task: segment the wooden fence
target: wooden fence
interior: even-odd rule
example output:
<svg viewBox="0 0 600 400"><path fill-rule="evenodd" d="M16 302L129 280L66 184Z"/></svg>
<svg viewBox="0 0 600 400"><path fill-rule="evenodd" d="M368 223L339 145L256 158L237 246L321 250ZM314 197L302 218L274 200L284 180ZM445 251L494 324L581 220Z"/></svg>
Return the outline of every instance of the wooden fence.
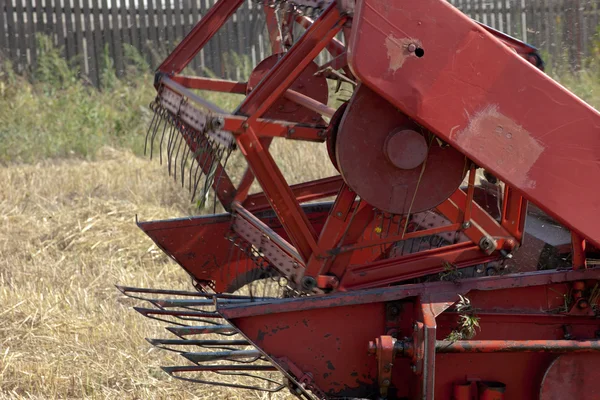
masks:
<svg viewBox="0 0 600 400"><path fill-rule="evenodd" d="M36 33L48 35L56 45L62 49L63 56L75 62L82 74L94 84L98 83L107 59L113 61L118 75L123 75L130 50L135 49L154 67L208 10L215 0L0 0L0 50L3 56L10 59L18 72L26 72L35 67L40 50L36 44ZM554 61L568 62L572 67L579 67L585 59L598 51L600 28L600 0L450 0L454 5L473 18L536 46ZM218 76L240 78L253 66L270 52L264 17L260 6L250 0L246 0L241 8L200 54L193 60L192 67L199 72L209 70ZM242 58L235 60L233 53Z"/></svg>

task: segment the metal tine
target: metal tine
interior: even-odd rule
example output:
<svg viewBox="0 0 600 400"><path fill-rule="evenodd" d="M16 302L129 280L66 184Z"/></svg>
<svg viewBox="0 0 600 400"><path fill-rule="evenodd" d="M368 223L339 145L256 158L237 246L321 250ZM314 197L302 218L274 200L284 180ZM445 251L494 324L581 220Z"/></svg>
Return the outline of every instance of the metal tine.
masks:
<svg viewBox="0 0 600 400"><path fill-rule="evenodd" d="M150 141L150 159L154 158L153 157L153 150L154 142L156 135L160 127L161 123L166 124L165 114L166 110L162 109L162 107L161 106L160 111L159 119L157 122L152 133L152 135Z"/></svg>
<svg viewBox="0 0 600 400"><path fill-rule="evenodd" d="M173 160L174 155L178 154L179 153L175 151L179 149L181 145L183 135L180 130L180 128L175 125L175 136L170 149L169 160L170 160L169 165L169 176L171 176L171 165L173 165L173 173L176 180L176 167L175 167L177 163L176 158Z"/></svg>
<svg viewBox="0 0 600 400"><path fill-rule="evenodd" d="M250 363L256 361L262 357L262 353L257 350L236 350L232 351L225 351L203 352L187 352L180 354L185 358L195 363L199 363L215 361L238 361L244 363Z"/></svg>
<svg viewBox="0 0 600 400"><path fill-rule="evenodd" d="M191 147L190 143L185 143L187 144L184 148L182 155L180 168L181 170L181 185L183 189L185 186L185 171L188 158L191 151L192 145ZM193 142L195 135L193 135L192 131L188 129L188 137L185 142Z"/></svg>
<svg viewBox="0 0 600 400"><path fill-rule="evenodd" d="M149 302L156 305L158 307L164 308L181 307L208 306L214 306L215 302L210 299L145 299ZM232 304L245 303L250 302L250 299L228 299L227 298L218 300L218 303L223 304ZM264 299L259 299L260 301Z"/></svg>
<svg viewBox="0 0 600 400"><path fill-rule="evenodd" d="M278 385L280 383L279 382L269 378L246 373L237 372L221 371L215 371L216 374L228 376L244 376L253 378L273 383ZM243 363L239 365L247 365Z"/></svg>
<svg viewBox="0 0 600 400"><path fill-rule="evenodd" d="M220 185L221 179L226 167L231 154L231 149L228 149L226 157L221 170L217 179L215 186L214 184L215 192L217 192ZM213 214L216 214L216 212L217 196L215 194L213 201Z"/></svg>
<svg viewBox="0 0 600 400"><path fill-rule="evenodd" d="M167 120L171 117L165 109L165 119L166 121L163 127L163 130L161 135L161 139L159 145L159 151L160 165L162 165L162 156L164 145L163 146L164 140L164 138L167 131L167 126L169 125Z"/></svg>
<svg viewBox="0 0 600 400"><path fill-rule="evenodd" d="M194 186L192 187L190 182L190 189L189 189L192 194L191 202L193 202L195 197L195 192L197 185L200 179L199 176L200 173L200 177L202 173L201 171L199 172L199 171L201 167L201 163L196 159L196 168L194 172L194 176L193 183L194 181Z"/></svg>
<svg viewBox="0 0 600 400"><path fill-rule="evenodd" d="M220 334L226 336L230 336L234 335L238 333L234 327L230 325L209 325L205 326L187 326L167 327L165 329L179 337L183 338L185 336L205 334Z"/></svg>
<svg viewBox="0 0 600 400"><path fill-rule="evenodd" d="M133 307L134 310L145 316L154 315L163 315L177 317L187 317L210 318L222 318L218 313L214 312L199 311L185 310L186 311L178 310L170 310L149 308L137 307Z"/></svg>
<svg viewBox="0 0 600 400"><path fill-rule="evenodd" d="M230 365L226 364L212 365L193 365L166 367L161 367L166 373L185 372L211 372L236 371L255 371L274 372L278 371L276 367L272 365L254 365L234 364Z"/></svg>
<svg viewBox="0 0 600 400"><path fill-rule="evenodd" d="M217 150L211 146L210 153L210 166L208 172L205 173L205 177L204 186L201 191L202 198L201 202L202 206L206 200L207 193L212 185L211 181L214 175L218 161L216 154Z"/></svg>
<svg viewBox="0 0 600 400"><path fill-rule="evenodd" d="M185 339L158 339L146 338L147 341L154 346L169 345L195 346L206 347L233 346L248 346L251 344L246 340L207 340Z"/></svg>
<svg viewBox="0 0 600 400"><path fill-rule="evenodd" d="M228 294L211 294L192 291L187 291L166 289L162 289L142 288L125 286L119 285L115 285L117 289L127 296L131 297L126 293L136 293L157 294L172 295L191 296L207 298L238 299L252 299L248 296ZM143 300L148 300L145 298L139 298Z"/></svg>
<svg viewBox="0 0 600 400"><path fill-rule="evenodd" d="M167 156L166 154L167 159L167 163L169 176L171 175L170 170L171 172L171 156L173 141L175 137L176 127L175 129L174 121L171 121L171 124L169 134L169 138L167 142L167 149L166 147Z"/></svg>
<svg viewBox="0 0 600 400"><path fill-rule="evenodd" d="M175 319L188 322L204 323L206 324L219 325L219 322L205 319L206 318L221 319L222 317L215 313L207 313L195 311L176 311L152 309L146 309L138 307L134 307L134 310L138 312L147 318L171 324L176 324L182 326L189 326L189 325L163 318L158 317L157 315L163 315L175 318ZM197 316L191 316L195 314Z"/></svg>
<svg viewBox="0 0 600 400"><path fill-rule="evenodd" d="M188 191L191 192L192 188L192 176L194 176L194 183L196 178L196 172L192 173L192 171L195 167L197 173L198 166L199 168L199 163L194 155L195 155L195 151L192 150L192 146L188 146L190 147L190 154L192 154L190 165L190 169L188 175ZM193 148L198 148L200 142L200 138L199 135L195 135L193 141L195 145Z"/></svg>
<svg viewBox="0 0 600 400"><path fill-rule="evenodd" d="M153 112L153 117L148 129L145 139L144 154L145 156L147 153L147 149L148 139L150 135L150 130L151 132L154 126L156 120L158 124L157 117L157 116L161 110L156 109L157 102L155 99L154 101L150 103L149 107Z"/></svg>
<svg viewBox="0 0 600 400"><path fill-rule="evenodd" d="M200 168L201 173L199 175L196 180L192 194L192 202L194 201L197 191L198 186L204 172L207 163L211 158L210 154L207 157L206 153L209 153L210 143L207 139L204 140L205 144L198 149L202 149L202 155L204 158L202 165Z"/></svg>
<svg viewBox="0 0 600 400"><path fill-rule="evenodd" d="M146 338L147 341L154 346L161 349L181 354L185 353L186 351L168 346L194 346L214 350L230 351L239 350L239 348L227 346L247 346L250 344L246 341L224 340L196 340L174 339L150 339ZM206 342L221 342L219 343L204 343ZM237 344L234 342L242 342L242 344Z"/></svg>
<svg viewBox="0 0 600 400"><path fill-rule="evenodd" d="M179 142L179 143L177 147L177 151L175 155L174 164L174 180L177 181L177 161L180 153L181 147L183 143L186 143L185 146L187 147L187 142L186 138L187 134L186 129L183 125L178 129L180 133Z"/></svg>
<svg viewBox="0 0 600 400"><path fill-rule="evenodd" d="M173 378L189 382L203 384L226 387L232 388L254 390L268 392L277 392L287 387L283 384L270 379L242 373L238 373L235 375L252 377L261 380L272 382L277 386L273 388L264 388L256 386L243 385L223 382L208 381L204 380L191 378L175 375L178 372L207 372L230 371L228 370L237 371L276 371L276 368L272 366L260 366L240 365L237 367L248 367L247 369L235 368L220 365L216 366L199 366L195 367L191 366L173 367L161 367L167 374Z"/></svg>

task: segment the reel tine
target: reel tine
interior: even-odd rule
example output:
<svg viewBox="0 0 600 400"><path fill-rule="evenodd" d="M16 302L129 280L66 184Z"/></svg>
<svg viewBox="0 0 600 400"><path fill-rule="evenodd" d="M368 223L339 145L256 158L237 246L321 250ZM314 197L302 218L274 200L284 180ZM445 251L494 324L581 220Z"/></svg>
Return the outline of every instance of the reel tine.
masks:
<svg viewBox="0 0 600 400"><path fill-rule="evenodd" d="M205 168L210 158L208 149L210 145L209 141L205 138L203 138L203 145L199 146L197 152L200 151L202 155L203 161L200 169L200 173L197 177L194 187L193 192L192 202L194 201L197 191L197 189L203 174L204 174Z"/></svg>
<svg viewBox="0 0 600 400"><path fill-rule="evenodd" d="M153 117L150 124L145 138L144 151L144 155L147 155L147 151L148 139L150 136L150 132L153 129L159 110L156 109L156 100L149 104L149 108L153 111Z"/></svg>
<svg viewBox="0 0 600 400"><path fill-rule="evenodd" d="M178 160L182 144L185 142L186 130L184 127L178 129L179 132L177 150L175 154L174 165L173 172L174 170L174 180L177 181L177 160Z"/></svg>
<svg viewBox="0 0 600 400"><path fill-rule="evenodd" d="M163 115L164 115L164 111L161 106L161 111L157 114L159 114L159 118L156 123L154 127L150 141L150 158L152 161L153 155L153 148L154 142L156 135L157 132L164 120Z"/></svg>
<svg viewBox="0 0 600 400"><path fill-rule="evenodd" d="M227 154L225 158L225 160L223 164L215 185L215 192L218 191L220 184L223 172L224 172L231 154L231 149L228 149ZM213 214L217 213L216 212L217 197L215 193L213 204Z"/></svg>
<svg viewBox="0 0 600 400"><path fill-rule="evenodd" d="M196 156L197 150L192 151L192 147L190 145L190 153L191 157L190 168L188 176L188 190L191 194L192 190L192 175L193 177L193 182L196 182L196 178L198 169L200 165L198 161ZM194 144L193 149L198 149L200 145L201 135L197 133L198 134L194 135L193 142ZM191 171L194 170L194 172ZM193 198L192 201L193 203Z"/></svg>
<svg viewBox="0 0 600 400"><path fill-rule="evenodd" d="M160 367L170 376L176 379L194 383L242 389L253 390L267 392L277 392L285 388L285 384L266 378L242 372L223 373L222 370L229 370L236 371L245 370L237 366L229 366L223 365L211 366L194 366ZM185 372L214 372L223 375L232 375L256 378L260 380L273 382L276 386L272 388L266 388L255 386L243 385L232 383L209 381L176 375L176 373L182 373ZM248 366L248 371L275 371L274 367L266 365L264 366ZM215 366L219 370L213 369Z"/></svg>
<svg viewBox="0 0 600 400"><path fill-rule="evenodd" d="M161 133L161 138L159 146L160 160L160 165L162 165L162 159L163 145L165 134L167 131L167 122L168 114L165 118L165 122L163 128L162 135Z"/></svg>
<svg viewBox="0 0 600 400"><path fill-rule="evenodd" d="M180 168L181 170L181 185L183 189L185 186L185 172L186 166L191 150L191 146L186 143L186 145L184 148L182 156ZM190 132L190 134L186 141L193 141L193 137Z"/></svg>
<svg viewBox="0 0 600 400"><path fill-rule="evenodd" d="M211 160L210 167L205 179L204 186L202 192L203 199L202 206L204 206L207 200L208 194L212 185L217 166L219 162L219 156L216 154L218 150L211 146L210 151L210 156Z"/></svg>
<svg viewBox="0 0 600 400"><path fill-rule="evenodd" d="M195 184L197 181L198 171L201 167L201 163L198 157L199 150L201 147L202 139L203 139L201 135L197 135L195 138L195 145L194 150L192 156L193 162L190 170L189 185L189 190L192 194L192 201L193 203L194 196L192 182ZM192 178L192 168L194 168L194 162L195 164L195 169L193 173L193 181Z"/></svg>
<svg viewBox="0 0 600 400"><path fill-rule="evenodd" d="M171 121L171 125L169 133L169 139L167 145L167 161L168 173L170 177L171 175L171 169L172 153L174 141L176 140L175 135L176 129L174 121Z"/></svg>

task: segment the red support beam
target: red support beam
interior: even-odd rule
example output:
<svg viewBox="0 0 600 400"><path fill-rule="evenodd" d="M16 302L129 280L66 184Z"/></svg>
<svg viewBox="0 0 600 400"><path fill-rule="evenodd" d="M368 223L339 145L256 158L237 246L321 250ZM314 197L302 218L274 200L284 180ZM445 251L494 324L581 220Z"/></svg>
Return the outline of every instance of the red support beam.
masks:
<svg viewBox="0 0 600 400"><path fill-rule="evenodd" d="M175 49L163 62L159 67L158 70L169 75L179 74L193 59L206 44L242 4L244 0L219 0L208 12L179 44Z"/></svg>

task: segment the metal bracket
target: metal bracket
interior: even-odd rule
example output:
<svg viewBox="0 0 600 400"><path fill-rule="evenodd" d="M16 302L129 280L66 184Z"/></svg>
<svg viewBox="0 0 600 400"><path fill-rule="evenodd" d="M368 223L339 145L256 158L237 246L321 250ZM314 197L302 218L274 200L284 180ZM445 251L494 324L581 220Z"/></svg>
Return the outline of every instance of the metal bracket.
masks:
<svg viewBox="0 0 600 400"><path fill-rule="evenodd" d="M378 365L378 382L380 390L380 394L382 398L386 398L388 393L389 386L391 385L391 380L393 363L396 356L396 348L395 350L396 339L391 336L385 335L376 339L375 342L369 342L369 354L376 356Z"/></svg>
<svg viewBox="0 0 600 400"><path fill-rule="evenodd" d="M286 357L281 357L274 360L298 380L297 381L301 387L290 388L293 393L299 396L307 391L311 392L320 399L326 399L326 395L322 390L317 387L313 380L313 376L309 373L305 373Z"/></svg>

